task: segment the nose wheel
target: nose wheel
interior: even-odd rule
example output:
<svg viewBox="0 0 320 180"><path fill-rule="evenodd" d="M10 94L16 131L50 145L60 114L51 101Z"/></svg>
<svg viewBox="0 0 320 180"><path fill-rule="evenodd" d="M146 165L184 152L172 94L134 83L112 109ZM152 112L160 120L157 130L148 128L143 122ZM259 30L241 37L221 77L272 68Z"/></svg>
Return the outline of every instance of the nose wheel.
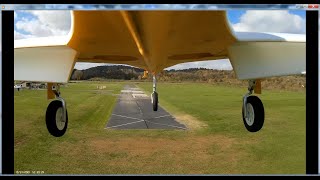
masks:
<svg viewBox="0 0 320 180"><path fill-rule="evenodd" d="M265 115L264 111L264 107L262 101L256 96L250 96L255 86L255 81L251 81L253 80L249 81L249 86L248 88L249 92L245 95L243 99L242 114L244 124L246 128L249 132L256 132L260 130L263 127Z"/></svg>
<svg viewBox="0 0 320 180"><path fill-rule="evenodd" d="M153 92L151 96L152 96L153 111L157 111L158 109L158 93L157 92Z"/></svg>
<svg viewBox="0 0 320 180"><path fill-rule="evenodd" d="M156 91L156 77L157 76L153 75L153 93L151 95L151 102L153 107L153 111L157 111L158 109L158 93Z"/></svg>

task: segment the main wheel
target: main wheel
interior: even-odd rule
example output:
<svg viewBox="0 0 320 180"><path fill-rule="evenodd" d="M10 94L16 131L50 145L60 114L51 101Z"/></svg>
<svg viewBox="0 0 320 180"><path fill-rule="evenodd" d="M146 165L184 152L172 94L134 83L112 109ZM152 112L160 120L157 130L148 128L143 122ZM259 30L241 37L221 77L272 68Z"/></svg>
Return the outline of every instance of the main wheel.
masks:
<svg viewBox="0 0 320 180"><path fill-rule="evenodd" d="M63 117L63 109L62 102L58 100L54 100L48 105L46 113L46 125L48 130L50 134L56 137L59 137L65 134L67 128L68 122L68 115L66 111L66 119L64 122Z"/></svg>
<svg viewBox="0 0 320 180"><path fill-rule="evenodd" d="M157 111L158 109L158 93L157 92L153 92L152 95L153 110L153 111Z"/></svg>
<svg viewBox="0 0 320 180"><path fill-rule="evenodd" d="M256 96L249 96L247 99L246 107L247 109L247 118L244 117L244 108L242 108L242 112L243 120L245 126L248 131L252 132L256 132L260 130L263 126L264 122L264 109L263 104L260 99Z"/></svg>

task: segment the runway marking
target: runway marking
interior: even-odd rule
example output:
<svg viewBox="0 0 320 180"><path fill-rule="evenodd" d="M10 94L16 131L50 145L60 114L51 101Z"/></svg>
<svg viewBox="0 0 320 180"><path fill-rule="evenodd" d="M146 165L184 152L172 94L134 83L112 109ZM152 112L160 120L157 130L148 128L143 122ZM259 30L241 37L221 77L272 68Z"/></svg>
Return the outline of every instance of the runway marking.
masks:
<svg viewBox="0 0 320 180"><path fill-rule="evenodd" d="M131 90L121 90L121 93L131 93Z"/></svg>
<svg viewBox="0 0 320 180"><path fill-rule="evenodd" d="M162 116L154 117L154 119L159 118L171 116L172 115L164 115Z"/></svg>
<svg viewBox="0 0 320 180"><path fill-rule="evenodd" d="M132 90L131 93L138 94L144 94L144 92L142 91Z"/></svg>
<svg viewBox="0 0 320 180"><path fill-rule="evenodd" d="M186 129L188 128L185 128L177 126L164 124L152 122L147 120L143 120L150 123L162 125L172 127L183 129L187 130Z"/></svg>
<svg viewBox="0 0 320 180"><path fill-rule="evenodd" d="M118 125L107 127L108 128L120 127L121 126L132 124L140 122L143 122L145 120L142 120L134 122L124 124Z"/></svg>
<svg viewBox="0 0 320 180"><path fill-rule="evenodd" d="M185 128L177 126L165 124L152 122L147 120L136 118L126 116L114 114L112 114L112 115L126 118L140 120L138 121L137 121L129 123L122 124L108 127L106 128L111 128L123 126L132 124L140 122L147 122L155 124L167 126L172 127L183 129L188 129L186 128ZM158 118L170 116L172 115L165 115L163 116L156 117L154 118ZM148 127L146 123L147 129Z"/></svg>
<svg viewBox="0 0 320 180"><path fill-rule="evenodd" d="M121 115L113 114L112 115L126 118L131 119L143 120L144 119L135 118Z"/></svg>
<svg viewBox="0 0 320 180"><path fill-rule="evenodd" d="M132 94L133 98L140 97L149 97L147 95L143 94Z"/></svg>
<svg viewBox="0 0 320 180"><path fill-rule="evenodd" d="M137 110L136 114L131 113L127 113L115 114L113 112L107 125L112 121L113 126L105 127L105 129L110 129L119 127L119 129L127 129L125 128L134 129L160 129L181 129L185 130L189 129L183 125L178 123L172 125L170 124L176 122L174 117L169 113L165 111L165 114L161 114L164 112L154 113L156 114L152 115L157 117L148 117L151 116L147 113L145 113L141 110L144 110L146 103L149 104L146 100L149 96L144 93L141 89L137 88L131 88L125 87L119 95L117 103L122 104L120 105L134 107L136 103ZM126 119L120 119L115 117L119 117L128 119L132 119L130 123L122 122ZM133 126L128 126L137 123L143 123ZM167 121L163 122L161 121L162 119ZM121 106L115 108L123 108ZM138 101L142 99L144 101ZM167 124L161 124L163 123L169 123ZM134 117L129 117L132 115ZM143 124L144 121L145 127ZM150 106L152 106L152 102L151 104Z"/></svg>
<svg viewBox="0 0 320 180"><path fill-rule="evenodd" d="M135 101L138 108L140 112L140 114L144 114L143 113L139 104L137 101ZM143 119L145 124L147 128L148 129L149 129L148 125L144 119Z"/></svg>

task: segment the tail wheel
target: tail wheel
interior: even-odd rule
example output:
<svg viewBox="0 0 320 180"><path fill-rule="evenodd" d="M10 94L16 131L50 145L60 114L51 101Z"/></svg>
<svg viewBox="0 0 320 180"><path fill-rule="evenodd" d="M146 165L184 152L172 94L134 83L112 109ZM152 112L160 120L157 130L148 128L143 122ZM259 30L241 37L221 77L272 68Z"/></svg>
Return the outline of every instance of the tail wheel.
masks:
<svg viewBox="0 0 320 180"><path fill-rule="evenodd" d="M242 108L242 112L243 120L245 126L248 131L252 132L256 132L260 130L263 127L265 114L264 113L264 108L263 104L260 99L256 96L249 96L247 99L246 107L247 111L247 117L244 116L244 108Z"/></svg>
<svg viewBox="0 0 320 180"><path fill-rule="evenodd" d="M48 130L50 134L56 137L59 137L65 134L68 124L68 115L66 111L66 116L64 121L63 113L63 109L62 102L58 100L55 100L51 102L47 108L46 115L46 125Z"/></svg>
<svg viewBox="0 0 320 180"><path fill-rule="evenodd" d="M153 92L152 95L153 110L153 111L157 111L158 109L158 93L157 92Z"/></svg>

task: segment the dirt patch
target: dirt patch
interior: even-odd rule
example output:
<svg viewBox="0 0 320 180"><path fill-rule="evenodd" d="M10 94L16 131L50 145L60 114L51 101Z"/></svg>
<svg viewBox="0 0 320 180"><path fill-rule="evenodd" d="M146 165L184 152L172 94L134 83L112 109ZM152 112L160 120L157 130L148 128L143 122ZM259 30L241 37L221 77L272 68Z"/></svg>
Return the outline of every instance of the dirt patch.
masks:
<svg viewBox="0 0 320 180"><path fill-rule="evenodd" d="M17 148L21 146L25 143L26 139L24 138L18 138L20 139L16 138L14 140L14 148Z"/></svg>
<svg viewBox="0 0 320 180"><path fill-rule="evenodd" d="M178 113L180 114L175 114L174 116L178 122L179 122L187 126L188 130L199 130L207 127L209 126L205 123L192 116L188 114L182 114Z"/></svg>
<svg viewBox="0 0 320 180"><path fill-rule="evenodd" d="M246 151L242 149L238 139L221 135L197 136L187 136L183 137L175 137L171 138L159 137L142 137L138 136L124 137L110 137L102 136L83 139L76 143L62 142L53 147L54 151L51 151L51 156L64 160L60 162L55 160L51 163L59 163L56 165L50 165L56 167L64 166L64 169L58 168L54 171L61 171L71 173L83 173L88 174L92 173L113 174L206 174L220 174L237 173L238 165L247 155Z"/></svg>
<svg viewBox="0 0 320 180"><path fill-rule="evenodd" d="M92 151L98 154L117 152L124 152L130 156L137 157L153 157L155 158L163 156L175 156L175 158L182 159L186 157L193 157L198 159L205 159L212 155L210 152L212 151L212 147L214 147L215 155L224 152L231 152L231 150L234 154L238 154L232 149L234 144L235 146L237 143L236 139L220 135L216 135L214 136L196 137L192 137L175 139L155 138L146 138L142 137L136 138L125 138L114 140L94 139L87 141L88 145L92 148Z"/></svg>
<svg viewBox="0 0 320 180"><path fill-rule="evenodd" d="M126 157L121 160L121 158L115 163L119 165L127 160L127 163L131 162L137 166L139 166L139 161L144 162L148 162L152 166L166 168L172 167L172 173L174 173L176 167L182 171L186 168L190 170L192 169L191 173L202 173L208 166L212 166L212 162L220 162L224 165L229 166L236 166L236 162L245 154L241 151L237 148L237 140L235 139L220 135L216 135L214 136L181 138L176 140L160 138L126 138L112 141L99 139L100 140L95 139L88 142L88 144L96 154L102 154L109 155L115 152L122 154L126 154Z"/></svg>
<svg viewBox="0 0 320 180"><path fill-rule="evenodd" d="M186 113L177 112L173 113L167 110L169 109L165 108L167 107L161 106L162 108L174 117L175 117L176 121L185 125L188 129L189 130L199 130L207 127L209 126L205 123L197 119L197 118Z"/></svg>

